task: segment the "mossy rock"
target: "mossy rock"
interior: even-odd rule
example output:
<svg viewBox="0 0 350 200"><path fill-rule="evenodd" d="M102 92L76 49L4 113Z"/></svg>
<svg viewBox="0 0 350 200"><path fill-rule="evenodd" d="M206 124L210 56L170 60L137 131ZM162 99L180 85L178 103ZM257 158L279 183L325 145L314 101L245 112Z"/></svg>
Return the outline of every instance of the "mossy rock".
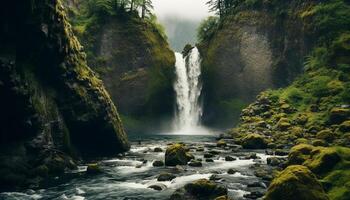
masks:
<svg viewBox="0 0 350 200"><path fill-rule="evenodd" d="M325 200L329 200L327 195L318 181L316 177L307 167L299 165L293 165L288 167L279 174L272 182L269 187L264 199L267 200Z"/></svg>
<svg viewBox="0 0 350 200"><path fill-rule="evenodd" d="M264 136L257 134L248 134L248 135L243 138L242 137L241 143L243 148L248 149L262 149L266 148L268 143Z"/></svg>
<svg viewBox="0 0 350 200"><path fill-rule="evenodd" d="M302 128L298 126L294 126L290 129L290 133L294 136L299 137L304 137L304 132L303 128Z"/></svg>
<svg viewBox="0 0 350 200"><path fill-rule="evenodd" d="M183 199L196 199L200 200L204 199L213 200L220 196L227 195L227 190L226 188L206 179L202 179L186 184L184 187L184 193L181 195L178 193L182 198ZM171 198L169 199L173 199L175 198Z"/></svg>
<svg viewBox="0 0 350 200"><path fill-rule="evenodd" d="M282 118L278 121L277 125L277 129L282 130L280 131L285 131L289 129L291 127L290 120L286 118Z"/></svg>
<svg viewBox="0 0 350 200"><path fill-rule="evenodd" d="M192 159L194 159L194 157L192 154L188 153L186 148L185 145L181 144L173 144L166 149L165 158L165 165L170 166L183 165L187 165L188 162Z"/></svg>
<svg viewBox="0 0 350 200"><path fill-rule="evenodd" d="M87 173L90 174L97 174L102 173L102 171L98 163L91 163L93 164L88 164L87 167Z"/></svg>
<svg viewBox="0 0 350 200"><path fill-rule="evenodd" d="M309 140L305 138L299 138L294 142L298 145L299 144L308 144L309 142Z"/></svg>
<svg viewBox="0 0 350 200"><path fill-rule="evenodd" d="M304 114L299 114L295 119L295 121L297 124L304 125L308 122L308 116Z"/></svg>
<svg viewBox="0 0 350 200"><path fill-rule="evenodd" d="M330 142L332 142L335 138L336 136L333 131L332 131L328 129L324 130L323 130L319 132L316 134L316 138Z"/></svg>
<svg viewBox="0 0 350 200"><path fill-rule="evenodd" d="M338 124L343 122L348 119L349 119L350 115L350 109L348 108L332 108L330 112L329 121L332 123Z"/></svg>
<svg viewBox="0 0 350 200"><path fill-rule="evenodd" d="M304 162L303 164L313 171L314 173L321 174L328 172L334 168L341 160L341 158L337 152L334 148L318 147L311 152L311 157Z"/></svg>
<svg viewBox="0 0 350 200"><path fill-rule="evenodd" d="M321 146L321 147L325 147L329 145L323 140L321 139L314 139L316 140L312 140L311 144L316 147Z"/></svg>
<svg viewBox="0 0 350 200"><path fill-rule="evenodd" d="M344 121L339 127L339 130L343 132L350 132L350 120L346 120L348 121Z"/></svg>
<svg viewBox="0 0 350 200"><path fill-rule="evenodd" d="M335 148L327 147L315 147L311 145L303 144L299 144L301 145L294 146L291 150L288 157L288 164L301 164L308 167L311 170L315 173L320 174L326 173L327 172L333 169L341 160L341 158L337 152Z"/></svg>
<svg viewBox="0 0 350 200"><path fill-rule="evenodd" d="M158 176L157 181L170 181L176 178L176 176L170 173L162 173Z"/></svg>
<svg viewBox="0 0 350 200"><path fill-rule="evenodd" d="M226 147L227 145L227 143L223 140L219 140L217 143L217 147Z"/></svg>
<svg viewBox="0 0 350 200"><path fill-rule="evenodd" d="M310 158L310 155L313 150L314 150L314 146L307 144L301 144L294 146L290 151L290 152L288 156L288 164L293 165L299 165L303 163L308 159Z"/></svg>

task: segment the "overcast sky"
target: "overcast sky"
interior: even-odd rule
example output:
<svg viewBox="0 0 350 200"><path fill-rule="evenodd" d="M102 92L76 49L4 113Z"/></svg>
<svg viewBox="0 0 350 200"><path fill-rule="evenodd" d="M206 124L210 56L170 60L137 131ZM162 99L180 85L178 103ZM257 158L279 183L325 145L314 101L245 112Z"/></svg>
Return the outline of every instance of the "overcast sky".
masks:
<svg viewBox="0 0 350 200"><path fill-rule="evenodd" d="M172 17L176 16L177 17L187 19L191 19L196 21L204 18L209 15L208 11L208 7L205 3L209 0L153 0L154 10L158 18L163 18L171 16Z"/></svg>

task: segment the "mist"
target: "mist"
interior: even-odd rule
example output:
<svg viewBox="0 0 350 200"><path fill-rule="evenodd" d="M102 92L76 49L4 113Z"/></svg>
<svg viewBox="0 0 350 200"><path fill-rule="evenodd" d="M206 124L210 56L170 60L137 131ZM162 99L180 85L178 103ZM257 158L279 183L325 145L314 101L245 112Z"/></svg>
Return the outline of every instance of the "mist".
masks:
<svg viewBox="0 0 350 200"><path fill-rule="evenodd" d="M183 19L185 19L193 21L199 21L209 15L208 7L206 4L207 0L153 0L154 10L158 17L158 18L163 19L169 17L175 17Z"/></svg>
<svg viewBox="0 0 350 200"><path fill-rule="evenodd" d="M190 44L194 45L196 42L196 36L197 28L202 20L213 14L209 12L208 4L206 5L207 0L153 0L154 8L154 12L157 16L160 23L164 26L172 49L180 53L186 44Z"/></svg>

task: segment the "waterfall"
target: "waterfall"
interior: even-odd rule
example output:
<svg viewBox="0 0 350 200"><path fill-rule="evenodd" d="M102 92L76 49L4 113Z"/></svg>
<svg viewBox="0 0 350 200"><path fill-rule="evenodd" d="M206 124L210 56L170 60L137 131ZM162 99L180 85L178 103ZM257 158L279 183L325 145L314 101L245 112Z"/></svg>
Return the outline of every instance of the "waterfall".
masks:
<svg viewBox="0 0 350 200"><path fill-rule="evenodd" d="M200 65L201 61L199 52L197 48L193 48L185 58L180 53L176 53L176 80L174 84L174 88L176 93L176 114L175 118L174 125L176 131L193 131L200 126L200 119L202 115L202 106L200 102L200 98L202 87L199 79L201 74L201 67Z"/></svg>

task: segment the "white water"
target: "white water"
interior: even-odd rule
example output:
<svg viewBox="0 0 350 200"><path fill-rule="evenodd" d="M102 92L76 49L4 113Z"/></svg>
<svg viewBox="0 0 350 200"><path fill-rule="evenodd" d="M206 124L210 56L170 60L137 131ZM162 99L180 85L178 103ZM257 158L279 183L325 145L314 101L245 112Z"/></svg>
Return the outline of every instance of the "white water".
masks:
<svg viewBox="0 0 350 200"><path fill-rule="evenodd" d="M201 69L200 65L201 61L199 52L197 48L193 48L187 57L183 59L183 55L179 53L175 53L176 55L176 80L174 84L174 88L176 93L176 106L177 106L175 119L174 124L175 132L183 134L203 134L205 129L200 126L200 121L202 114L202 105L200 101L200 97L202 88L200 81Z"/></svg>

